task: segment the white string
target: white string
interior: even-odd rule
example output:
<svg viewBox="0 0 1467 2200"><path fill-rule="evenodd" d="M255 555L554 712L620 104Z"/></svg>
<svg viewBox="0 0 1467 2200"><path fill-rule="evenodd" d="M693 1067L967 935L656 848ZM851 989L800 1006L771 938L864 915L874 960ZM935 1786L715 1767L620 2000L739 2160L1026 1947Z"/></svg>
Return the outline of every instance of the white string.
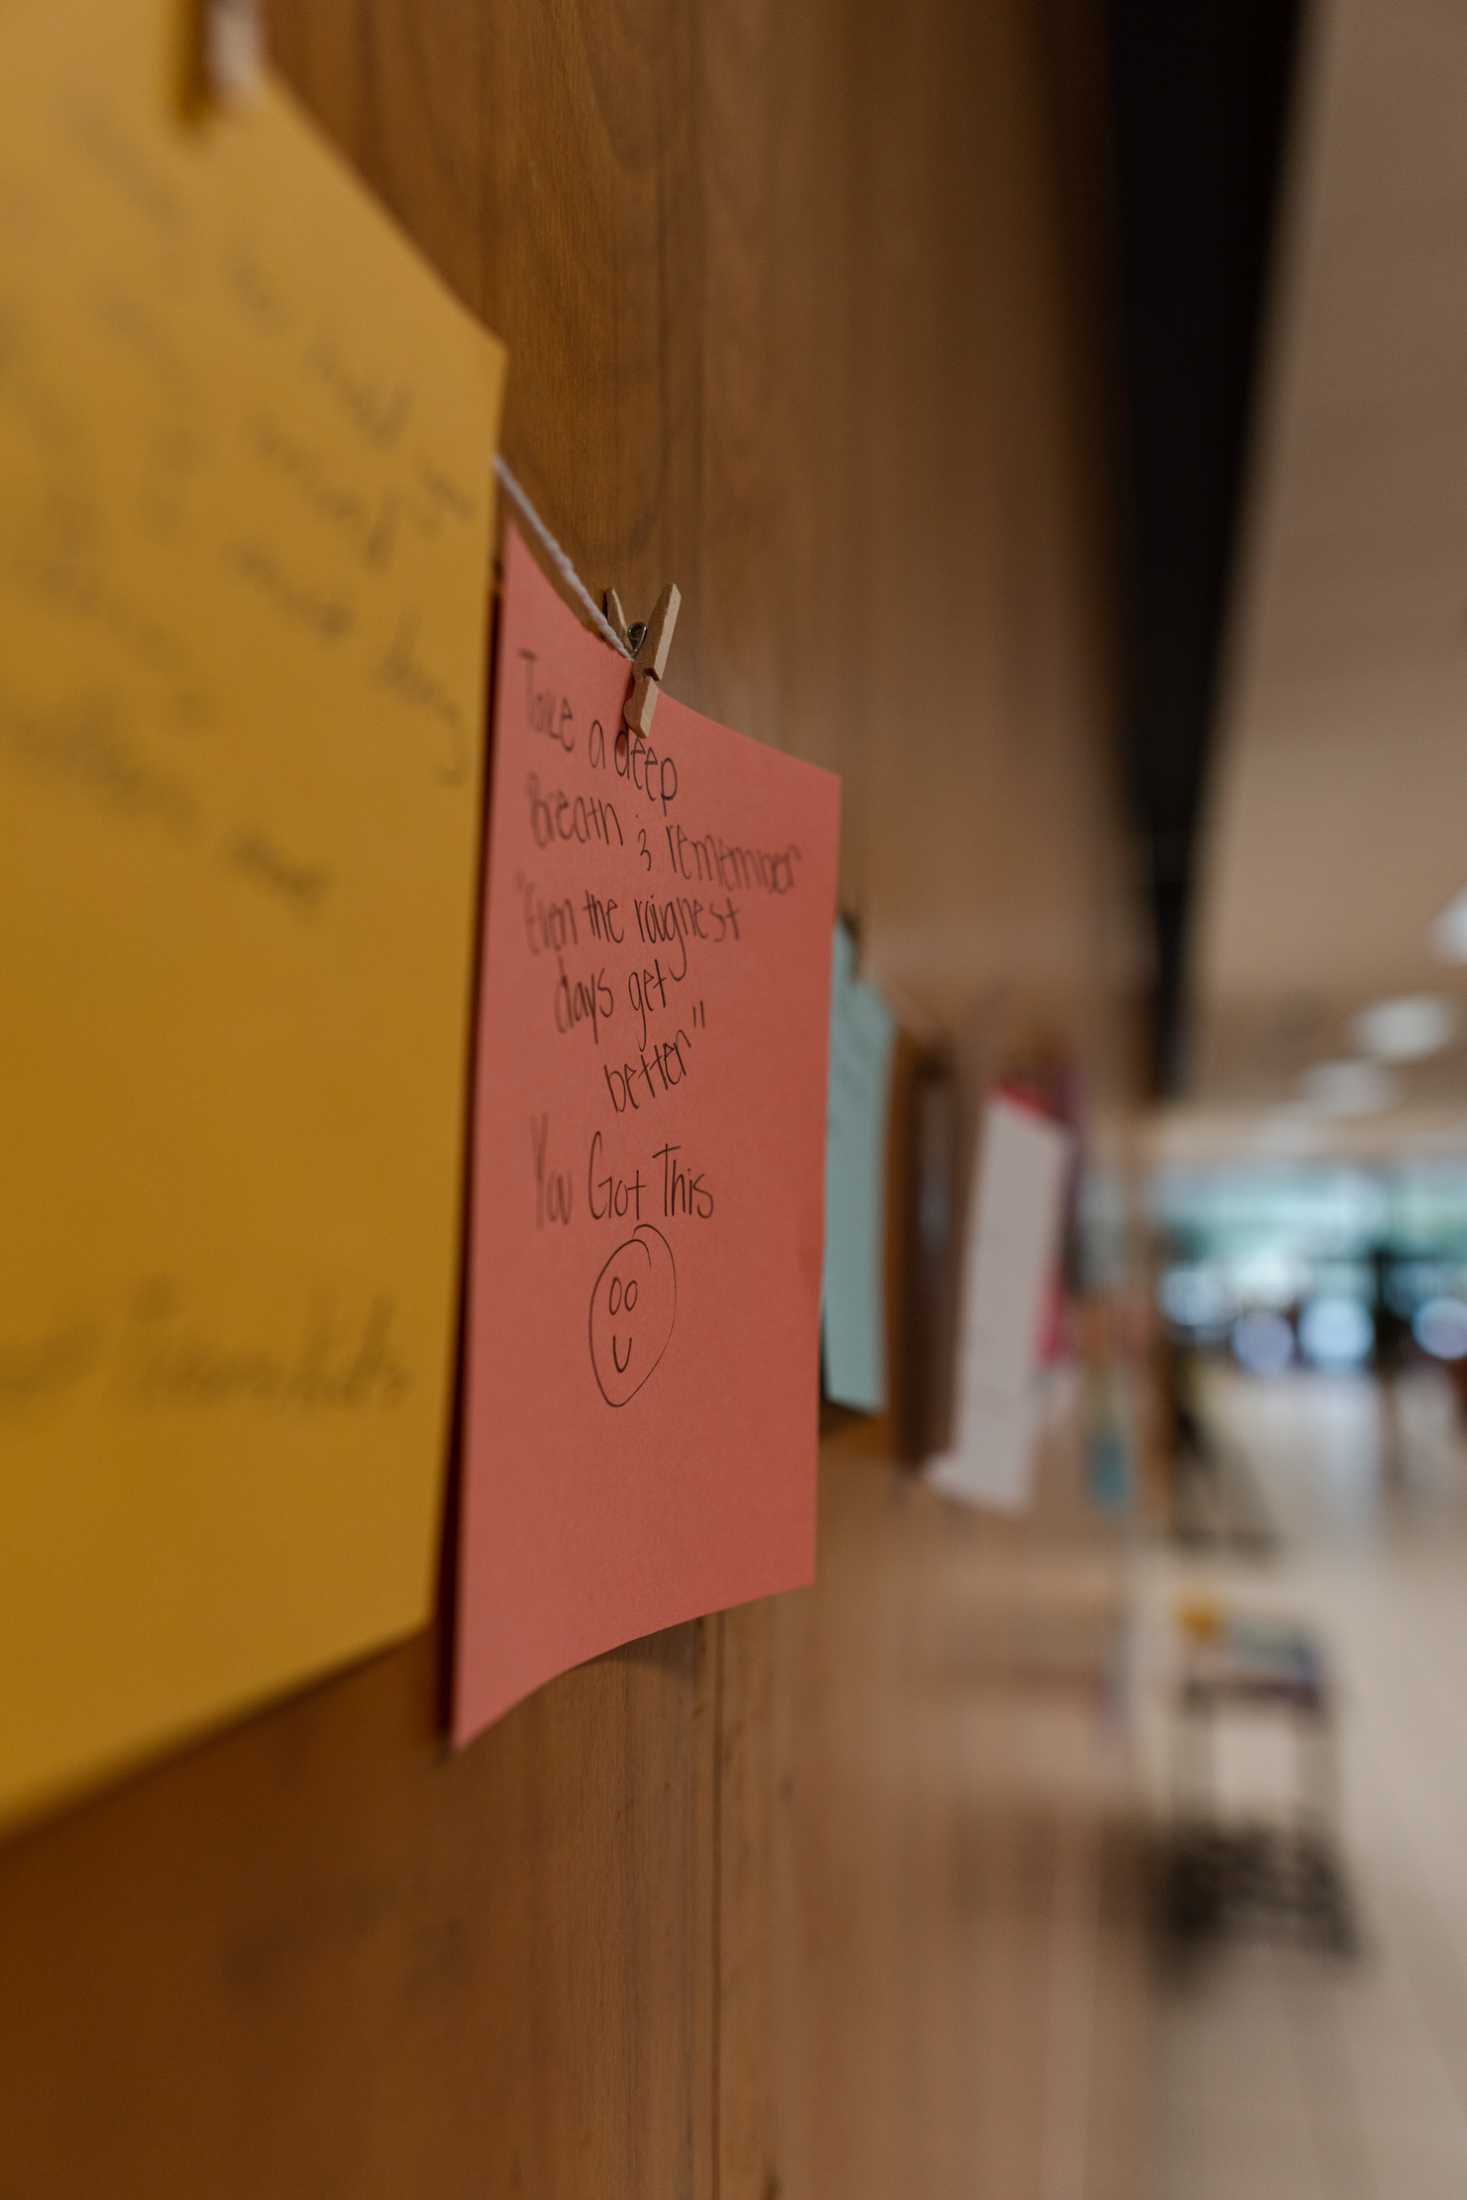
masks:
<svg viewBox="0 0 1467 2200"><path fill-rule="evenodd" d="M576 571L568 555L542 518L519 481L501 456L495 455L495 469L501 483L562 580L582 607L598 633L620 654L630 659L631 654L607 619Z"/></svg>
<svg viewBox="0 0 1467 2200"><path fill-rule="evenodd" d="M563 548L502 456L496 455L494 465L498 479L567 588L585 612L597 632L624 658L633 656L604 615ZM876 982L909 1024L930 1034L940 1034L943 1028L939 1020L884 979Z"/></svg>

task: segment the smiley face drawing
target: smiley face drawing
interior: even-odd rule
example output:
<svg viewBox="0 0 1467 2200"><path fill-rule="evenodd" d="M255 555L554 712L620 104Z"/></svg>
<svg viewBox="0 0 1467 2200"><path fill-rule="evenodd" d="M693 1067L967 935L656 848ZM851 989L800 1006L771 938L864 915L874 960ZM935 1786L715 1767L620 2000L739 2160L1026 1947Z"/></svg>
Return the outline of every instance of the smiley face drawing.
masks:
<svg viewBox="0 0 1467 2200"><path fill-rule="evenodd" d="M644 1385L661 1361L671 1337L676 1315L676 1272L671 1247L659 1229L644 1223L611 1253L597 1276L590 1300L589 1337L592 1366L602 1396L614 1409L626 1405Z"/></svg>

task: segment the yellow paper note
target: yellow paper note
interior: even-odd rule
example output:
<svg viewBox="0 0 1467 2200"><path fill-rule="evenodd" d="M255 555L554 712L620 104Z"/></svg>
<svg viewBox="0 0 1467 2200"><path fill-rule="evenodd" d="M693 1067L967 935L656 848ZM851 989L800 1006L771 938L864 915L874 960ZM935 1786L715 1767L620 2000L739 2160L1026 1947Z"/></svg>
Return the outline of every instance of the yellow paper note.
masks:
<svg viewBox="0 0 1467 2200"><path fill-rule="evenodd" d="M184 10L163 0L23 0L7 9L0 101L0 1605L0 1815L26 1809L422 1623L434 1576L455 1309L468 1000L479 814L491 478L504 355L449 297L278 87L237 116L183 116Z"/></svg>

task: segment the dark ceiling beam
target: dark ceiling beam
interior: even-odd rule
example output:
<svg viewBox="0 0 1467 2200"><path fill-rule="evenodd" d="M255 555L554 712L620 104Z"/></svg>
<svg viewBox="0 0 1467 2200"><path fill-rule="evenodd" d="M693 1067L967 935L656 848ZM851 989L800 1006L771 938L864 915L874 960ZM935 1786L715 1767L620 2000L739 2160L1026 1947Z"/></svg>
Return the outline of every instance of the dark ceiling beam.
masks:
<svg viewBox="0 0 1467 2200"><path fill-rule="evenodd" d="M1301 32L1300 0L1109 0L1107 11L1113 120L1112 178L1118 249L1119 476L1125 561L1126 679L1124 737L1128 793L1144 859L1156 950L1156 1083L1175 1091L1185 1076L1187 1027L1185 986L1201 834L1268 285L1269 263Z"/></svg>

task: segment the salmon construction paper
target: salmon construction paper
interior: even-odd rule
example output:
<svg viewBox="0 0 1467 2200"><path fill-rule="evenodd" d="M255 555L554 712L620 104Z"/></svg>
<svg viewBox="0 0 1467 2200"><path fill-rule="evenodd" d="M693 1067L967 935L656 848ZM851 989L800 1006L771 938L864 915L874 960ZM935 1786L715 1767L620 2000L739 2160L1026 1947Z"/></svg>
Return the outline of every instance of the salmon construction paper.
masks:
<svg viewBox="0 0 1467 2200"><path fill-rule="evenodd" d="M629 667L569 612L512 529L507 529L492 738L492 785L474 1126L454 1732L462 1742L547 1679L599 1651L686 1618L807 1582L813 1574L827 1053L839 782L662 697L647 742L620 730Z"/></svg>

